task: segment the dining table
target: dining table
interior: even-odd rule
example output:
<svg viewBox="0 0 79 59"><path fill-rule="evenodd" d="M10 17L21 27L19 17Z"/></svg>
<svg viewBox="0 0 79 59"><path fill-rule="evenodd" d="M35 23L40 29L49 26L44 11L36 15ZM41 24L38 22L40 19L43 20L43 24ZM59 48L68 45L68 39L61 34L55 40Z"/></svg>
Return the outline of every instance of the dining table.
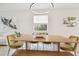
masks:
<svg viewBox="0 0 79 59"><path fill-rule="evenodd" d="M60 51L60 43L79 43L79 41L72 40L67 37L60 35L48 35L45 37L36 37L33 35L23 34L25 35L20 35L22 36L15 39L13 40L16 41L21 41L26 42L26 50L27 48L27 43L30 42L46 42L57 43L58 45L58 51Z"/></svg>

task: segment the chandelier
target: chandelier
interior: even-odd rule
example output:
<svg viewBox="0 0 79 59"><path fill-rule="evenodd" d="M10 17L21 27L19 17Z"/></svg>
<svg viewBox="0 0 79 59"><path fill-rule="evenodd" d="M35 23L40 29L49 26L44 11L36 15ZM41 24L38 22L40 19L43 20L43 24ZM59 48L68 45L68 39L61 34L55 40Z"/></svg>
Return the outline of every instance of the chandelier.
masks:
<svg viewBox="0 0 79 59"><path fill-rule="evenodd" d="M54 4L52 3L31 3L30 5L30 9L33 13L40 14L48 13L53 7L54 9Z"/></svg>

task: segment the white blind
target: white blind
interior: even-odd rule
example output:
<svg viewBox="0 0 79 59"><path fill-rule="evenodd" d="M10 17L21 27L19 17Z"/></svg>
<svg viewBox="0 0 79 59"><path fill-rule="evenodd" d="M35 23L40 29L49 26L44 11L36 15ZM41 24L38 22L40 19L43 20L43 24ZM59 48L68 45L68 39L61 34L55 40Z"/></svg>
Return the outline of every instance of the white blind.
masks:
<svg viewBox="0 0 79 59"><path fill-rule="evenodd" d="M34 23L48 23L48 15L35 15L34 18Z"/></svg>

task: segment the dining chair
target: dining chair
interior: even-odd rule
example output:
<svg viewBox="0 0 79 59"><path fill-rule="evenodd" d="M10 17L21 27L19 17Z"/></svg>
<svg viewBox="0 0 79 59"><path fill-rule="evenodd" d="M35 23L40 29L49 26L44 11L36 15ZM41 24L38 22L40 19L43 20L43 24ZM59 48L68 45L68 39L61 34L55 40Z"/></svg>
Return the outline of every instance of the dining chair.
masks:
<svg viewBox="0 0 79 59"><path fill-rule="evenodd" d="M43 42L43 50L47 50L48 47L51 47L51 42Z"/></svg>
<svg viewBox="0 0 79 59"><path fill-rule="evenodd" d="M76 55L76 51L77 45L79 43L62 43L64 44L60 44L60 48L65 51L72 52L74 52L74 55ZM79 38L76 36L70 36L69 39L74 41L78 41Z"/></svg>
<svg viewBox="0 0 79 59"><path fill-rule="evenodd" d="M47 46L51 46L51 42L43 42L43 50L47 49L49 47ZM48 36L48 33L46 32L42 33L46 36Z"/></svg>
<svg viewBox="0 0 79 59"><path fill-rule="evenodd" d="M36 51L36 49L39 50L38 48L39 48L38 42L30 42L31 46L30 44L30 47L35 49ZM41 34L40 32L39 32L33 32L32 35L36 37L33 38L38 39L42 38L36 35ZM36 47L36 45L37 45L37 46Z"/></svg>
<svg viewBox="0 0 79 59"><path fill-rule="evenodd" d="M8 35L7 38L9 48L8 51L7 55L9 55L11 49L17 49L23 46L23 42L19 41L13 41L17 38L15 34L11 34L13 35Z"/></svg>
<svg viewBox="0 0 79 59"><path fill-rule="evenodd" d="M30 44L30 48L36 50L38 50L38 42L29 42Z"/></svg>

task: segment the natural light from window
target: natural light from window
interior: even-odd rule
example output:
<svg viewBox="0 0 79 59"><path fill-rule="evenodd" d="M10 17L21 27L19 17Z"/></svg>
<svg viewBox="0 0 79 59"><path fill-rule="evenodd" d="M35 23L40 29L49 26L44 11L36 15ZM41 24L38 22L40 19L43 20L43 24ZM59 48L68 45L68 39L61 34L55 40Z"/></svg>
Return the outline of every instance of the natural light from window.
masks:
<svg viewBox="0 0 79 59"><path fill-rule="evenodd" d="M34 27L33 25L34 29L33 27L35 33L37 30L38 32L42 32L43 30L43 32L47 31L48 18L48 15L34 15Z"/></svg>
<svg viewBox="0 0 79 59"><path fill-rule="evenodd" d="M34 18L34 23L48 23L48 15L35 15Z"/></svg>

